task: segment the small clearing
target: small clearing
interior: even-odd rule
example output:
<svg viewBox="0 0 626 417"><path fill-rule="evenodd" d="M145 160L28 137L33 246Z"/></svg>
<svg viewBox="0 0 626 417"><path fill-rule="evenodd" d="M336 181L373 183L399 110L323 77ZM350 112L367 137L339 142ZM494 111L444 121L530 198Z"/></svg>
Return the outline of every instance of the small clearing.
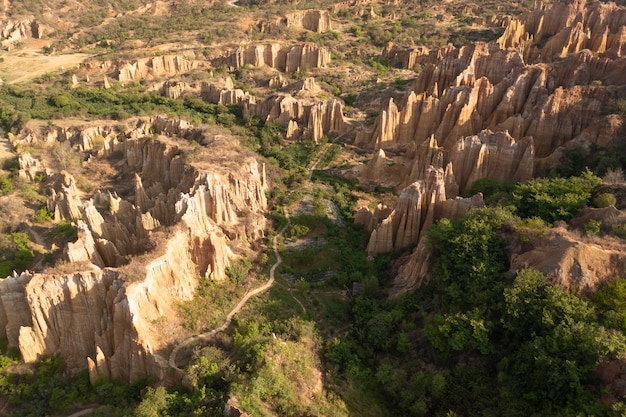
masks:
<svg viewBox="0 0 626 417"><path fill-rule="evenodd" d="M52 41L47 40L30 39L24 42L24 46L11 51L0 51L0 57L4 59L0 63L0 78L4 82L9 84L22 83L41 76L48 73L61 72L75 68L92 55L81 53L50 55L45 55L42 49Z"/></svg>

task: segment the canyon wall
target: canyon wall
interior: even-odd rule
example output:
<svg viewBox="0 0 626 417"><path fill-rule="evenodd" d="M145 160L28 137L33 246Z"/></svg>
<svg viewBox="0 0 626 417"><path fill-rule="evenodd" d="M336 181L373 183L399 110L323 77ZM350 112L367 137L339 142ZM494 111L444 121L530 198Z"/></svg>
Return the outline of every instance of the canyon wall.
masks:
<svg viewBox="0 0 626 417"><path fill-rule="evenodd" d="M26 363L45 355L59 354L65 359L70 373L89 368L91 380L116 378L131 382L150 376L168 383L177 383L177 378L160 353L178 340L175 303L191 299L200 279L224 280L226 268L237 255L249 251L246 242L254 242L264 236L267 182L263 168L249 155L241 154L231 141L215 142L219 137L212 138L217 150L205 149L201 167L186 162L183 142L174 147L166 136L160 141L144 134L155 131L170 136L200 134L190 126L166 119L159 119L139 120L122 131L118 127L106 126L87 128L39 127L24 131L19 140L30 141L65 140L89 148L88 138L96 132L106 139L101 156L124 155L115 165L134 182L133 192L123 197L111 191L97 191L88 199L83 198L69 173L52 174L50 179L54 192L49 196L48 206L59 220L70 220L78 225L78 240L67 245L64 253L67 263L40 273L26 273L0 281L0 328L11 347L18 347ZM225 152L231 152L233 158L224 161Z"/></svg>
<svg viewBox="0 0 626 417"><path fill-rule="evenodd" d="M235 88L231 79L227 78L202 83L200 96L209 101L226 105L241 105L244 116L255 116L267 123L275 123L288 129L287 139L308 138L318 142L327 134L342 132L345 127L345 122L342 103L336 99L331 100L321 99L316 96L320 90L313 78L308 78L293 85L283 85L281 91L271 95L264 99L259 99Z"/></svg>
<svg viewBox="0 0 626 417"><path fill-rule="evenodd" d="M326 10L300 10L285 14L286 24L287 28L293 28L297 29L301 28L316 32L324 32L331 29L331 21L329 12Z"/></svg>
<svg viewBox="0 0 626 417"><path fill-rule="evenodd" d="M82 73L91 74L100 73L107 77L118 81L122 83L145 80L152 80L161 77L169 77L179 75L186 74L196 69L201 68L206 66L206 62L196 59L195 55L161 55L159 56L129 60L92 61L84 63L80 73L80 78L89 78ZM76 80L78 84L78 76Z"/></svg>
<svg viewBox="0 0 626 417"><path fill-rule="evenodd" d="M309 69L318 68L324 68L330 63L331 55L329 50L312 43L306 43L298 45L283 45L276 43L270 43L268 44L257 44L239 47L232 51L227 52L222 56L212 60L212 65L216 67L224 65L230 68L235 69L248 65L256 67L261 67L266 66L287 73L292 73Z"/></svg>
<svg viewBox="0 0 626 417"><path fill-rule="evenodd" d="M15 43L23 41L29 38L39 39L43 37L45 33L45 28L37 20L31 19L21 20L9 19L0 21L0 47L3 49L12 49Z"/></svg>

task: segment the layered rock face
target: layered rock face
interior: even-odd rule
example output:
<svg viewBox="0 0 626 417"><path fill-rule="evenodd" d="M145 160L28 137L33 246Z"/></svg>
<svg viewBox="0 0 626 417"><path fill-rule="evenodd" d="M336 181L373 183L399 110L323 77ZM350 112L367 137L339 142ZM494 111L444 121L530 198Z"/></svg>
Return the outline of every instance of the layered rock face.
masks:
<svg viewBox="0 0 626 417"><path fill-rule="evenodd" d="M445 176L444 169L431 167L426 170L425 179L414 182L402 191L391 212L387 214L383 207L379 207L371 211L369 216L362 211L356 218L356 222L369 227L379 222L373 229L370 238L367 249L368 255L374 255L406 247L417 243L423 231L433 224L437 219L458 217L471 208L483 206L482 197L475 199L466 199L446 200Z"/></svg>
<svg viewBox="0 0 626 417"><path fill-rule="evenodd" d="M326 10L301 10L285 14L287 28L301 28L316 32L325 32L331 28L331 21L329 12Z"/></svg>
<svg viewBox="0 0 626 417"><path fill-rule="evenodd" d="M404 159L396 158L396 161L387 157L381 148L372 160L362 168L359 177L363 182L376 183L395 188L403 188L416 181L425 178L427 170L432 167L444 170L445 195L452 198L467 192L475 181L482 178L490 178L505 182L514 181L527 181L533 177L535 157L532 138L527 138L517 141L507 132L493 132L486 130L474 135L459 139L449 151L439 146L433 135L418 147L408 150Z"/></svg>
<svg viewBox="0 0 626 417"><path fill-rule="evenodd" d="M261 67L265 66L276 69L282 72L291 73L298 71L315 68L325 68L330 62L331 56L329 50L312 43L307 43L299 45L282 45L275 43L270 44L259 44L239 47L233 51L227 52L224 56L213 59L211 63L215 66L225 65L235 69L248 65L257 67Z"/></svg>
<svg viewBox="0 0 626 417"><path fill-rule="evenodd" d="M295 97L288 92L279 92L263 100L258 99L239 89L235 89L231 79L227 78L216 82L204 83L201 88L201 96L210 101L226 105L242 105L244 116L255 116L269 123L274 123L288 128L288 139L294 139L302 137L320 141L325 135L335 132L340 132L344 129L345 123L342 103L337 100L325 100L316 98L315 93L320 90L313 78L308 78L293 88L285 85L286 90L294 90Z"/></svg>
<svg viewBox="0 0 626 417"><path fill-rule="evenodd" d="M559 2L550 7L542 7L530 13L521 20L515 19L508 23L505 32L498 42L504 47L526 47L525 56L530 60L541 60L548 61L587 49L607 57L615 58L624 56L626 43L626 10L622 7L617 6L613 3L589 2L585 0L576 0L572 2ZM545 43L542 48L530 46L531 40L540 45Z"/></svg>
<svg viewBox="0 0 626 417"><path fill-rule="evenodd" d="M124 133L110 133L105 141L104 156L116 152L125 156L119 163L126 170L135 172L134 192L123 198L111 192L96 192L88 201L81 200L72 176L66 173L59 175L49 202L58 218L72 220L78 224L78 240L68 245L65 255L69 263L60 269L34 274L27 273L0 281L0 328L5 334L10 346L18 347L25 361L32 362L42 355L60 354L71 372L89 368L91 380L116 378L131 382L150 375L167 383L175 383L177 378L157 352L175 342L175 333L163 333L165 323L176 315L175 302L191 299L200 278L224 279L225 269L237 252L246 251L241 242L261 239L264 230L267 186L264 171L252 157L242 155L225 165L219 154L229 147L227 142L220 143L218 155L204 159L201 169L185 164L184 155L177 149L140 134L144 131L175 131L191 136L193 128L165 119L147 121L141 121ZM72 129L50 129L58 134ZM24 136L35 140L32 131ZM78 140L80 135L68 135Z"/></svg>
<svg viewBox="0 0 626 417"><path fill-rule="evenodd" d="M370 130L361 132L356 136L356 144L365 147L399 152L410 157L425 142L434 139L445 152L457 152L460 139L477 135L488 129L496 134L506 133L521 147L523 142L529 143L535 158L531 175L544 174L549 162L558 159L563 147L573 140L585 147L611 136L614 141L619 131L611 126L610 103L626 95L626 59L621 57L620 34L623 30L626 9L610 4L577 2L569 4L559 3L550 9L540 9L528 15L524 22L510 21L504 34L496 44L479 43L459 48L451 46L434 51L389 44L382 53L393 65L409 68L419 65L423 67L412 89L399 104L389 99ZM567 43L560 33L582 31L587 41L580 43L568 38ZM546 36L546 42L532 44L531 39ZM463 178L460 183L466 182L471 180ZM601 42L595 34L606 40Z"/></svg>
<svg viewBox="0 0 626 417"><path fill-rule="evenodd" d="M10 20L0 21L0 46L4 49L11 49L16 42L22 41L30 37L36 39L38 39L44 36L44 29L38 21L34 20L20 20L8 19Z"/></svg>
<svg viewBox="0 0 626 417"><path fill-rule="evenodd" d="M160 56L137 59L130 61L118 60L114 61L94 62L89 62L84 64L84 68L90 73L99 72L103 73L108 77L123 83L144 80L150 80L165 76L173 76L188 73L204 65L204 63L196 59L192 56L172 55L164 55Z"/></svg>

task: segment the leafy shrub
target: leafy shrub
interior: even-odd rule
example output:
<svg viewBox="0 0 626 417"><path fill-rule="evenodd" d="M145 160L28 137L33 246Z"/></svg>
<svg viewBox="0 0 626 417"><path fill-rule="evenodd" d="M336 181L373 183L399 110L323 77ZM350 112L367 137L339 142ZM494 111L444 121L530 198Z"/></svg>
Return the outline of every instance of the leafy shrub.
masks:
<svg viewBox="0 0 626 417"><path fill-rule="evenodd" d="M600 317L606 326L626 332L626 280L618 278L602 286L596 293L592 295L591 299L600 313Z"/></svg>
<svg viewBox="0 0 626 417"><path fill-rule="evenodd" d="M619 224L613 224L612 227L612 232L619 237L623 239L626 239L626 223L623 223Z"/></svg>
<svg viewBox="0 0 626 417"><path fill-rule="evenodd" d="M19 169L19 162L18 157L11 157L13 158L8 158L2 161L2 169L9 171L15 171Z"/></svg>
<svg viewBox="0 0 626 417"><path fill-rule="evenodd" d="M12 271L21 272L28 268L34 258L34 253L30 247L30 241L28 235L22 232L7 234L0 234L0 277L4 278L12 273Z"/></svg>
<svg viewBox="0 0 626 417"><path fill-rule="evenodd" d="M473 183L470 188L465 194L471 196L481 192L483 196L486 205L489 206L495 205L502 200L510 200L512 191L514 186L512 183L506 183L493 179L485 177L478 180Z"/></svg>
<svg viewBox="0 0 626 417"><path fill-rule="evenodd" d="M46 201L45 197L40 194L33 186L28 185L23 187L21 191L22 193L22 197L27 201L33 204L41 205Z"/></svg>
<svg viewBox="0 0 626 417"><path fill-rule="evenodd" d="M504 223L513 219L511 212L503 208L473 209L464 217L452 220L446 219L441 220L427 231L427 236L437 258L435 265L435 278L439 287L449 295L451 299L461 303L487 298L492 291L497 291L494 285L496 278L508 268L507 259L503 247L503 242L496 232Z"/></svg>
<svg viewBox="0 0 626 417"><path fill-rule="evenodd" d="M230 265L225 268L225 273L230 279L233 283L238 284L242 283L247 277L249 273L252 266L249 260L242 259L237 262Z"/></svg>
<svg viewBox="0 0 626 417"><path fill-rule="evenodd" d="M54 213L48 211L46 207L40 207L35 213L33 219L34 222L38 223L42 223L53 219L54 217Z"/></svg>
<svg viewBox="0 0 626 417"><path fill-rule="evenodd" d="M583 229L586 235L590 236L595 235L597 235L600 231L600 227L601 229L602 222L598 220L590 220L590 221L584 224Z"/></svg>
<svg viewBox="0 0 626 417"><path fill-rule="evenodd" d="M0 191L3 195L7 195L10 194L14 191L14 186L12 181L10 177L6 175L2 175L1 177L0 175Z"/></svg>
<svg viewBox="0 0 626 417"><path fill-rule="evenodd" d="M536 217L532 217L527 219L520 219L517 223L516 231L517 231L519 237L522 242L528 242L535 238L542 238L546 236L550 228L542 218Z"/></svg>
<svg viewBox="0 0 626 417"><path fill-rule="evenodd" d="M601 193L596 196L593 201L594 206L598 208L604 208L610 206L615 206L615 205L617 201L615 195L611 193Z"/></svg>
<svg viewBox="0 0 626 417"><path fill-rule="evenodd" d="M310 232L310 228L302 224L294 224L292 223L289 228L288 233L289 237L295 239L305 236Z"/></svg>
<svg viewBox="0 0 626 417"><path fill-rule="evenodd" d="M519 215L524 218L538 216L550 223L559 220L568 220L575 216L582 207L588 203L593 190L601 183L601 179L597 177L587 170L581 176L566 178L544 178L534 179L526 183L516 185L513 191L513 199Z"/></svg>

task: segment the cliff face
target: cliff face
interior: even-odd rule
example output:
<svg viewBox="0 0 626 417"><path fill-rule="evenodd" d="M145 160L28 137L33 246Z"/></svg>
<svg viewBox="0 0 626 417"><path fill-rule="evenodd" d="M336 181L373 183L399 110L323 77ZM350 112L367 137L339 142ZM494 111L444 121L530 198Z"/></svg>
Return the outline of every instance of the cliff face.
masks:
<svg viewBox="0 0 626 417"><path fill-rule="evenodd" d="M266 122L275 123L290 129L289 139L294 139L300 137L308 138L318 141L322 139L324 135L335 132L340 132L344 129L345 123L343 113L343 105L337 100L323 100L314 95L320 90L313 78L307 78L296 86L282 85L283 90L266 98L262 100L248 94L239 89L235 89L231 78L215 81L201 85L201 96L210 101L226 105L238 105L242 107L244 116L250 115L258 117ZM291 91L294 95L289 92L283 92L285 90Z"/></svg>
<svg viewBox="0 0 626 417"><path fill-rule="evenodd" d="M45 30L41 24L36 20L32 19L22 20L9 19L9 20L0 21L0 46L4 49L11 49L16 42L22 41L30 37L36 39L43 37Z"/></svg>
<svg viewBox="0 0 626 417"><path fill-rule="evenodd" d="M145 80L150 80L166 76L173 76L188 73L195 69L202 67L204 63L198 60L193 56L173 55L164 55L154 57L135 59L130 61L126 60L120 60L97 62L88 62L84 64L83 71L90 74L101 73L105 76L123 83Z"/></svg>
<svg viewBox="0 0 626 417"><path fill-rule="evenodd" d="M431 167L426 170L425 179L414 182L402 191L391 212L383 218L376 219L376 217L386 214L382 207L372 210L369 216L363 212L357 217L357 221L367 227L373 223L380 222L373 228L367 248L368 255L374 255L409 246L418 242L423 231L440 218L450 218L457 217L465 213L469 208L482 206L482 197L478 199L468 199L446 200L445 174L443 169Z"/></svg>
<svg viewBox="0 0 626 417"><path fill-rule="evenodd" d="M542 7L533 11L520 20L515 19L508 23L505 32L498 41L503 47L525 47L524 55L527 59L535 61L539 60L548 61L587 49L604 56L614 58L624 56L626 37L626 10L614 3L588 2L584 0L578 0L571 2L559 2L550 7Z"/></svg>
<svg viewBox="0 0 626 417"><path fill-rule="evenodd" d="M101 377L135 381L148 375L173 384L175 378L158 352L175 342L175 326L165 335L163 325L176 316L175 302L191 299L201 277L219 280L225 277L225 270L236 252L247 251L240 242L257 240L263 236L266 204L265 193L267 186L264 171L253 158L243 155L234 158L232 163L224 164L220 152L238 152L222 142L218 154L202 158L202 166L186 165L184 154L164 142L144 138L141 132L155 131L172 135L199 135L190 127L163 118L139 122L125 132L102 129L106 136L103 157L116 153L124 156L117 166L128 172L134 172L134 191L122 197L110 192L98 191L88 200L81 199L72 176L66 173L57 175L48 204L58 218L78 223L78 240L68 245L64 253L68 263L60 269L8 278L0 283L0 328L5 334L10 346L18 347L25 361L32 362L42 355L59 354L65 359L71 372L89 368L92 380ZM82 143L85 136L76 134L79 128L63 129L51 127L48 133ZM38 135L32 130L21 137L44 141L49 135Z"/></svg>
<svg viewBox="0 0 626 417"><path fill-rule="evenodd" d="M515 52L477 55L477 46L472 54L457 52L466 59L456 58L456 54L451 54L438 65L425 69L416 80L414 90L403 101L400 108L391 99L383 110L370 131L359 134L357 144L367 147L400 150L405 149L410 145L419 145L432 134L445 149L450 149L460 137L474 135L486 128L498 133L506 129L515 140L532 136L537 156L544 157L555 151L558 147L582 133L586 128L603 120L605 105L620 96L626 95L625 61L610 61L585 52L566 58L557 65L538 64L525 66ZM575 85L576 82L587 84L596 79L602 86L589 85ZM459 72L456 67L464 67Z"/></svg>
<svg viewBox="0 0 626 417"><path fill-rule="evenodd" d="M270 44L259 44L239 47L232 51L226 53L221 57L216 58L212 60L213 66L217 67L221 65L225 65L235 69L247 65L258 67L266 66L282 72L291 73L301 70L326 67L330 62L330 51L323 47L320 47L315 44L309 43L298 45L282 45L275 43Z"/></svg>
<svg viewBox="0 0 626 417"><path fill-rule="evenodd" d="M298 29L301 28L316 32L324 32L331 29L331 21L329 12L326 10L301 10L285 14L287 28L294 28Z"/></svg>
<svg viewBox="0 0 626 417"><path fill-rule="evenodd" d="M545 173L549 161L558 160L563 147L574 140L587 147L602 136L616 141L618 130L606 128L602 135L589 135L585 133L600 126L611 126L610 103L626 95L626 59L622 57L625 8L609 4L576 1L570 4L558 3L551 8L542 8L534 11L520 21L512 20L505 23L507 29L498 42L490 44L479 43L458 48L449 46L436 51L388 44L382 53L393 65L406 68L420 66L422 70L416 79L412 90L399 102L388 100L371 129L358 133L355 144L368 148L389 150L411 157L425 142L434 139L444 152L459 152L459 141L477 135L486 130L511 137L518 148L531 148L535 158L534 168L524 167L524 171L536 175ZM464 178L459 183L461 191L466 187L462 184L472 179ZM459 174L458 159L453 173ZM462 171L483 169L476 167Z"/></svg>

